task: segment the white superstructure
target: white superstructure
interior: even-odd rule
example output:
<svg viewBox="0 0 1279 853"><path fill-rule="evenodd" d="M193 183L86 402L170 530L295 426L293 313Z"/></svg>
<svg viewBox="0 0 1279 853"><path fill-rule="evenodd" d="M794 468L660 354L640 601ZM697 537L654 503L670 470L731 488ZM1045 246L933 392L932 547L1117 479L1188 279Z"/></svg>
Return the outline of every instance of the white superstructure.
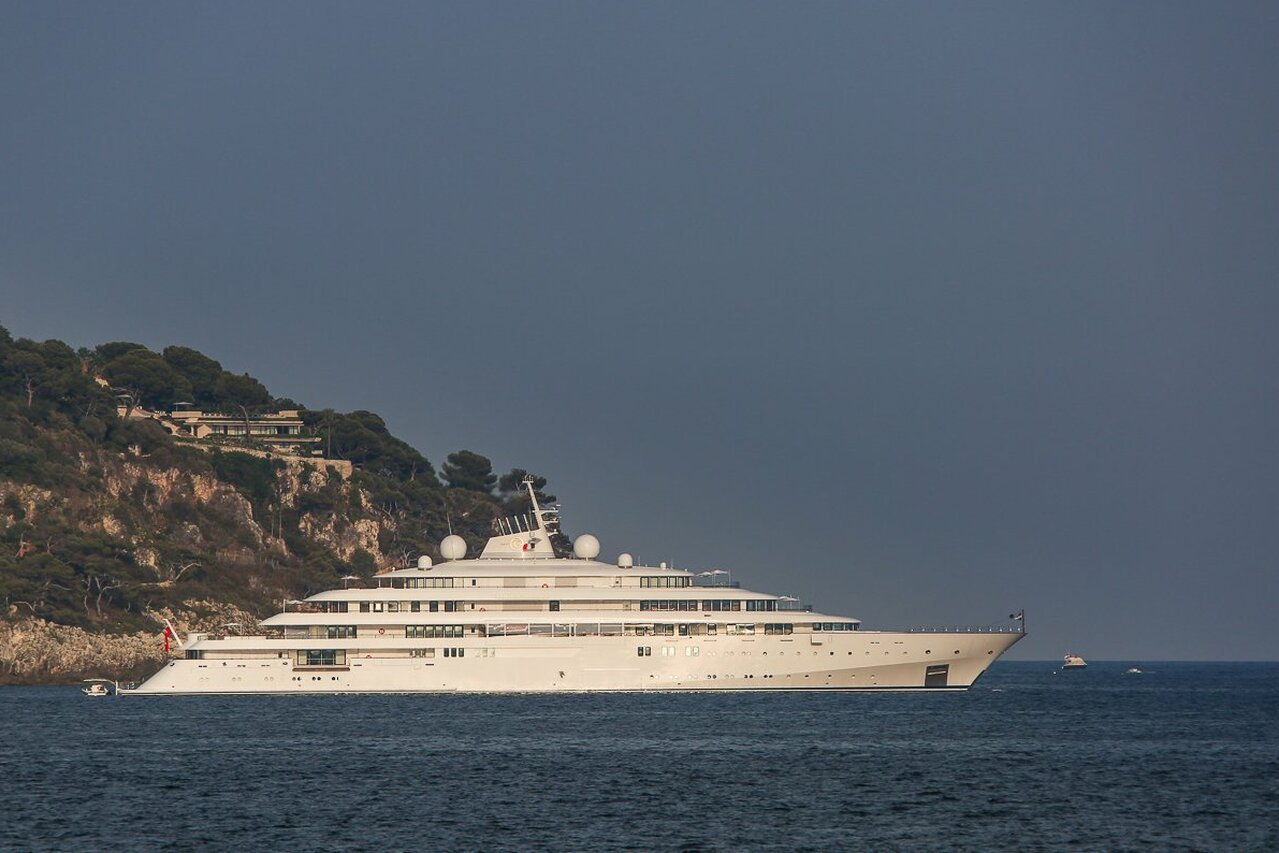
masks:
<svg viewBox="0 0 1279 853"><path fill-rule="evenodd" d="M1016 628L889 632L862 630L859 620L805 610L792 598L749 591L722 582L725 572L694 573L667 567L636 566L626 553L614 565L596 561L600 545L592 535L578 536L570 556L559 532L558 510L539 507L531 482L526 482L534 509L526 516L502 520L478 559L465 559L466 542L453 535L441 542L442 565L421 557L417 567L379 573L372 588L335 589L314 595L261 623L276 636L216 637L194 634L181 644L182 659L173 660L129 694L379 692L486 692L786 689L965 689L1024 634L1024 622Z"/></svg>

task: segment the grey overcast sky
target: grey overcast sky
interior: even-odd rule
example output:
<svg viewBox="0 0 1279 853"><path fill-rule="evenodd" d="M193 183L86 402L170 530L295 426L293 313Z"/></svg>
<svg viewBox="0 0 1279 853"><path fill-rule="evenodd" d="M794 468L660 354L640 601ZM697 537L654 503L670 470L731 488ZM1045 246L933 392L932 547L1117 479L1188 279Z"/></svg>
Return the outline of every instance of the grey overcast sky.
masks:
<svg viewBox="0 0 1279 853"><path fill-rule="evenodd" d="M1024 606L1032 633L1016 657L1276 659L1279 311L1279 4L1190 2L1038 3L488 3L34 3L0 2L0 322L18 337L192 345L308 406L373 410L436 463L460 447L548 475L570 531L598 534L608 557L623 550L693 568L727 567L747 585L796 595L877 626L991 623Z"/></svg>

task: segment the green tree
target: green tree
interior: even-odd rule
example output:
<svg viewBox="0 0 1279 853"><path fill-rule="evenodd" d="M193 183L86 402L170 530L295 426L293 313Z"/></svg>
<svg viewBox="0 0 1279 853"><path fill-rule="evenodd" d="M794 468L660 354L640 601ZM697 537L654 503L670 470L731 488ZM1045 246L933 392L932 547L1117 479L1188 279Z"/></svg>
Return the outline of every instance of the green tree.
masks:
<svg viewBox="0 0 1279 853"><path fill-rule="evenodd" d="M438 484L433 467L428 459L407 443L391 435L384 421L376 414L363 410L345 414L326 409L322 410L302 410L301 415L307 426L323 439L322 447L326 456L349 460L370 473L405 481L419 481L432 486Z"/></svg>
<svg viewBox="0 0 1279 853"><path fill-rule="evenodd" d="M128 394L132 405L143 405L149 408L166 409L179 399L188 400L191 395L190 383L176 371L160 356L145 349L133 349L126 352L104 366L103 373L113 386Z"/></svg>
<svg viewBox="0 0 1279 853"><path fill-rule="evenodd" d="M243 409L251 411L259 410L270 405L272 397L261 382L247 374L234 374L224 371L214 384L214 399L219 407L233 411Z"/></svg>
<svg viewBox="0 0 1279 853"><path fill-rule="evenodd" d="M191 348L180 346L168 346L163 351L162 357L168 364L188 381L192 390L192 402L201 408L214 406L217 398L216 390L217 384L225 372L219 362Z"/></svg>
<svg viewBox="0 0 1279 853"><path fill-rule="evenodd" d="M532 476L534 492L540 505L546 507L556 502L556 496L546 493L547 478L539 475L531 475L525 469L513 468L510 472L499 477L497 489L503 503L503 508L506 513L513 515L528 512L532 508L523 482L526 477Z"/></svg>
<svg viewBox="0 0 1279 853"><path fill-rule="evenodd" d="M465 489L490 494L497 482L497 477L493 474L491 461L486 457L468 450L461 450L448 455L446 464L442 467L441 472L451 488Z"/></svg>
<svg viewBox="0 0 1279 853"><path fill-rule="evenodd" d="M147 350L145 346L131 342L120 341L101 344L96 347L93 352L96 362L99 366L103 366L118 358L128 352L136 350Z"/></svg>
<svg viewBox="0 0 1279 853"><path fill-rule="evenodd" d="M42 384L46 373L46 366L43 358L38 352L31 349L21 348L22 340L6 358L6 374L12 375L14 388L24 397L27 409L32 406L36 393Z"/></svg>

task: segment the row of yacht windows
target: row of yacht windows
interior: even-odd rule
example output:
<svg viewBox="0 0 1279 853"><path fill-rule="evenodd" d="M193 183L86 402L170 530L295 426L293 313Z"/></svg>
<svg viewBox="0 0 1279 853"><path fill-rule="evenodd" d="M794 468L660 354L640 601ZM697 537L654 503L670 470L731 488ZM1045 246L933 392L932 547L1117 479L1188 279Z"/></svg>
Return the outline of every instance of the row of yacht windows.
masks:
<svg viewBox="0 0 1279 853"><path fill-rule="evenodd" d="M744 608L747 612L759 612L776 611L778 601L771 599L728 599L706 600L658 599L660 600L640 600L639 609L643 611L699 611L709 612L740 611Z"/></svg>
<svg viewBox="0 0 1279 853"><path fill-rule="evenodd" d="M639 609L643 611L686 611L725 612L738 611L759 612L776 611L778 601L771 599L722 599L706 600L686 599L639 600ZM357 603L358 612L366 613L399 612L455 612L475 608L475 602L448 601L362 601ZM343 601L315 602L315 611L325 613L350 613L350 602ZM547 602L549 611L561 610L561 602L557 600Z"/></svg>
<svg viewBox="0 0 1279 853"><path fill-rule="evenodd" d="M538 635L545 636L619 636L623 635L662 636L717 635L721 630L728 635L754 635L759 627L765 635L792 635L795 628L795 623L767 623L760 626L749 623L730 623L722 626L715 623L660 624L605 623L501 623L473 626L469 626L469 633L496 636ZM468 633L467 625L406 625L404 636L411 639L462 637ZM357 625L314 627L308 630L311 636L332 639L355 639L359 637ZM805 623L815 632L838 632L858 630L858 622L826 622L822 623ZM376 633L385 635L385 628L379 628ZM366 625L366 634L372 629Z"/></svg>
<svg viewBox="0 0 1279 853"><path fill-rule="evenodd" d="M465 585L465 580L451 577L427 577L425 578L388 578L379 580L379 588L407 589L450 588ZM638 583L642 587L679 588L691 586L691 578L684 576L641 576ZM563 581L576 582L576 578L555 579L558 586ZM472 577L470 585L475 586L477 581ZM522 582L523 578L516 581Z"/></svg>
<svg viewBox="0 0 1279 853"><path fill-rule="evenodd" d="M456 612L465 609L465 603L458 601L430 601L426 602L416 601L403 602L397 601L361 601L359 605L359 612L372 612L376 613L387 612L395 613L400 612L440 612ZM347 612L345 609L337 612Z"/></svg>
<svg viewBox="0 0 1279 853"><path fill-rule="evenodd" d="M640 600L639 605L639 611L699 611L698 600L676 600Z"/></svg>
<svg viewBox="0 0 1279 853"><path fill-rule="evenodd" d="M639 578L641 587L689 587L691 578L685 576L667 576L663 577L643 576Z"/></svg>
<svg viewBox="0 0 1279 853"><path fill-rule="evenodd" d="M679 650L674 647L666 646L660 648L660 656L664 656L669 657L678 656ZM639 646L637 649L637 656L642 657L647 657L652 656L652 646ZM684 653L686 657L700 656L700 648L696 646L689 646L684 648Z"/></svg>
<svg viewBox="0 0 1279 853"><path fill-rule="evenodd" d="M405 637L418 639L423 638L436 638L440 637L451 638L464 636L464 625L422 625L414 626L405 627Z"/></svg>

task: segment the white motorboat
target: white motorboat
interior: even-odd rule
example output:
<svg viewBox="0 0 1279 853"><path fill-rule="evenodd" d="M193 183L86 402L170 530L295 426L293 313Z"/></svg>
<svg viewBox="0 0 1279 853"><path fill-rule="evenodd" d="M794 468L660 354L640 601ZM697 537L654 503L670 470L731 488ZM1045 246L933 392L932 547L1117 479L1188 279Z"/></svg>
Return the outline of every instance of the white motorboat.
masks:
<svg viewBox="0 0 1279 853"><path fill-rule="evenodd" d="M1081 670L1088 666L1087 662L1079 655L1067 653L1064 657L1064 661L1062 665L1062 670Z"/></svg>

